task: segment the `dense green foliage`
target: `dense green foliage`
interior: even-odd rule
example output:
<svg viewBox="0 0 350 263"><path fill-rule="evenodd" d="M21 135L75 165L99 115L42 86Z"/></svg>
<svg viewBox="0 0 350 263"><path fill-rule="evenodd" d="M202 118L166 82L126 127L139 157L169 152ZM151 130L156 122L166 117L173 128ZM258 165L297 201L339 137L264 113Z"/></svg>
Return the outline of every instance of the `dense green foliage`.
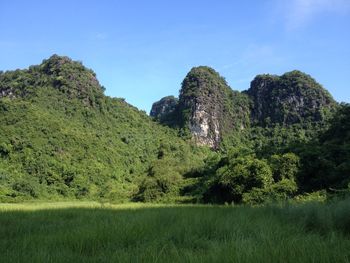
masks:
<svg viewBox="0 0 350 263"><path fill-rule="evenodd" d="M349 133L349 127L343 124L346 113L342 106L337 112L338 105L329 93L310 76L299 71L288 72L281 76L259 75L252 81L250 89L241 93L230 89L225 80L214 70L208 67L196 67L191 70L183 81L178 104L178 119L183 119L177 126L192 133L192 137L201 137L198 144L207 144L219 151L206 159L203 167L189 175L190 185L185 188L184 193L194 195L194 200L217 203L232 202L256 204L272 201L280 201L292 198L300 199L314 191L325 190L332 194L332 188L345 190L350 181L348 140L344 133Z"/></svg>
<svg viewBox="0 0 350 263"><path fill-rule="evenodd" d="M299 170L300 161L298 156L292 153L280 154L274 154L267 159L263 158L258 158L251 150L239 148L241 149L233 149L229 154L221 156L215 156L206 161L206 165L202 172L203 176L197 178L196 185L197 192L199 196L203 196L204 202L217 203L241 203L241 202L253 205L269 202L281 201L285 201L293 197L297 194L298 186L296 181L296 177Z"/></svg>
<svg viewBox="0 0 350 263"><path fill-rule="evenodd" d="M342 104L330 123L330 127L317 138L308 144L296 147L296 150L300 156L303 164L299 180L304 189L308 191L313 190L327 189L329 191L337 193L339 189L339 193L350 186L350 104Z"/></svg>
<svg viewBox="0 0 350 263"><path fill-rule="evenodd" d="M179 100L173 97L167 97L154 104L152 116L175 129L164 126L121 99L107 97L103 94L104 88L99 84L93 71L68 58L55 55L42 63L24 70L8 71L0 74L0 201L12 202L33 199L83 199L121 202L130 201L157 202L182 202L245 203L253 205L290 199L322 199L334 194L346 195L349 191L350 177L350 106L345 104L338 106L327 92L309 76L297 71L284 74L280 77L267 75L257 76L248 92L232 91L224 79L213 69L206 67L196 67L189 72L183 81ZM210 151L208 147L198 147L193 142L210 146L216 151ZM194 133L197 141L192 139Z"/></svg>
<svg viewBox="0 0 350 263"><path fill-rule="evenodd" d="M300 127L296 124L288 128L279 127L277 131L267 128L259 128L260 130L273 132L268 136L261 134L256 137L251 137L247 143L241 143L240 147L230 148L228 152L215 153L206 160L204 165L199 172L202 175L196 178L193 188L197 188L196 194L206 202L221 203L228 202L256 204L274 201L284 201L291 198L302 199L306 197L318 196L318 191L323 190L323 194L316 199L322 199L327 195L350 195L350 189L350 109L350 105L344 104L339 107L337 112L332 119L327 130L318 126L308 135L301 129L295 129L296 133L291 132L292 127ZM299 134L304 136L295 136Z"/></svg>
<svg viewBox="0 0 350 263"><path fill-rule="evenodd" d="M181 183L183 173L201 164L202 155L207 149L195 148L176 136L176 132L153 122L146 114L127 104L124 100L103 96L103 89L98 83L93 72L84 68L80 63L72 61L66 57L52 56L49 60L45 60L41 65L31 67L27 70L21 70L5 72L0 77L0 92L7 95L0 99L0 200L6 201L36 198L45 199L80 198L116 200L129 200L139 195L140 186L145 179L150 180L159 173L166 178L172 178L173 174L177 174L176 182ZM168 189L158 189L157 197L168 194ZM168 170L156 170L160 163L164 163Z"/></svg>
<svg viewBox="0 0 350 263"><path fill-rule="evenodd" d="M51 204L44 203L38 204L0 205L0 257L7 262L211 262L333 262L349 262L350 258L350 199L345 201L327 204L312 203L301 205L292 205L281 207L271 206L255 208L247 207L215 206L152 206L146 205L138 208L134 205L108 206L102 207L95 204Z"/></svg>

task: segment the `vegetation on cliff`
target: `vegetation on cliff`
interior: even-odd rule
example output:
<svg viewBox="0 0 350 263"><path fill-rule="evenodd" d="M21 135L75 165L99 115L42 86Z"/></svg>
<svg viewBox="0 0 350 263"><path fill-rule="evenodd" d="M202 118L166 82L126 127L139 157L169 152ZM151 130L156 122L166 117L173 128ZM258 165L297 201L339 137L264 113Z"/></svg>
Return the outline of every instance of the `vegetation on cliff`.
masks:
<svg viewBox="0 0 350 263"><path fill-rule="evenodd" d="M258 75L251 83L251 87L246 92L253 101L252 114L252 122L268 126L274 123L288 125L297 123L318 122L322 121L330 117L330 112L334 110L335 102L330 94L310 76L299 71L295 70L284 74L282 76L268 75Z"/></svg>
<svg viewBox="0 0 350 263"><path fill-rule="evenodd" d="M157 109L157 104L152 107L152 112L156 112L163 117L157 118L160 122L181 129L181 134L190 135L198 145L207 145L217 150L226 134L236 133L250 126L249 113L250 101L247 95L234 91L229 87L224 78L212 68L204 66L192 68L183 81L180 92L179 99L177 106L170 114L166 112L164 113ZM165 102L166 97L161 100ZM169 121L173 117L173 122Z"/></svg>
<svg viewBox="0 0 350 263"><path fill-rule="evenodd" d="M80 63L65 57L54 55L39 65L23 70L1 72L0 78L0 201L18 201L32 199L82 199L105 200L120 202L129 200L149 202L227 202L256 204L293 198L302 199L311 196L323 198L328 194L341 194L347 191L350 180L349 104L338 105L326 91L309 76L295 71L278 76L257 76L248 92L233 91L216 71L208 67L196 67L189 72L183 81L179 99L167 97L154 104L152 118L128 104L122 99L107 97L94 72L86 68Z"/></svg>

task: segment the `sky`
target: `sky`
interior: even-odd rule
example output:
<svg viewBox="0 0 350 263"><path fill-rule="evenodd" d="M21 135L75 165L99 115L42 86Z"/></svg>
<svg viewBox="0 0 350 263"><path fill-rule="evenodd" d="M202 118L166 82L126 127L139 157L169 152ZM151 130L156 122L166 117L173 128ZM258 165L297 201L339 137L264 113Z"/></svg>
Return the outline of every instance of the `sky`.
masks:
<svg viewBox="0 0 350 263"><path fill-rule="evenodd" d="M0 70L5 71L20 68L27 68L31 65L38 64L53 54L64 55L83 62L85 66L94 70L100 82L106 89L106 95L125 98L127 102L149 113L152 103L167 95L178 95L182 80L192 67L203 65L212 67L222 75L234 90L247 90L255 75L267 73L279 75L292 70L297 69L309 74L330 91L337 101L350 102L350 0L192 0L74 0L47 1L37 0L0 0Z"/></svg>

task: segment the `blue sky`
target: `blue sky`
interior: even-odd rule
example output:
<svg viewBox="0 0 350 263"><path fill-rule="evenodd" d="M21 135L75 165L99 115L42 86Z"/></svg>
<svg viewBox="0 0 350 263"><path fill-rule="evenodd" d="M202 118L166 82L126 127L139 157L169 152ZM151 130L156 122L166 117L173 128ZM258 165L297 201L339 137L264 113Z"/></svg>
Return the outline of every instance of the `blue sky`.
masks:
<svg viewBox="0 0 350 263"><path fill-rule="evenodd" d="M32 1L0 0L0 70L11 70L39 63L53 54L66 55L83 62L87 67L92 68L109 96L126 98L128 102L148 112L153 102L167 95L177 95L184 77L193 66L206 65L213 67L225 77L231 87L236 90L247 89L255 75L263 73L280 74L295 69L301 70L311 75L333 94L336 100L350 102L350 1L346 0L251 0L244 1L226 0L179 0L175 1L157 0L88 0Z"/></svg>

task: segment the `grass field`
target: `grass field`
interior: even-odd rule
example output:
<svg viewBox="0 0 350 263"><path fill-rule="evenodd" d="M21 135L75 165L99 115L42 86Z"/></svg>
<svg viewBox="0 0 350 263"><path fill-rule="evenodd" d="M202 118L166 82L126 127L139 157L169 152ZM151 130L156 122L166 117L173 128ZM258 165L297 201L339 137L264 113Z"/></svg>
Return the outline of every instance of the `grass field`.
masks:
<svg viewBox="0 0 350 263"><path fill-rule="evenodd" d="M248 207L186 205L182 206L146 205L139 204L107 205L91 202L30 203L26 204L0 204L0 262L7 262L270 262L350 262L350 199L329 204L318 204L292 205L281 207L275 206L254 208Z"/></svg>

